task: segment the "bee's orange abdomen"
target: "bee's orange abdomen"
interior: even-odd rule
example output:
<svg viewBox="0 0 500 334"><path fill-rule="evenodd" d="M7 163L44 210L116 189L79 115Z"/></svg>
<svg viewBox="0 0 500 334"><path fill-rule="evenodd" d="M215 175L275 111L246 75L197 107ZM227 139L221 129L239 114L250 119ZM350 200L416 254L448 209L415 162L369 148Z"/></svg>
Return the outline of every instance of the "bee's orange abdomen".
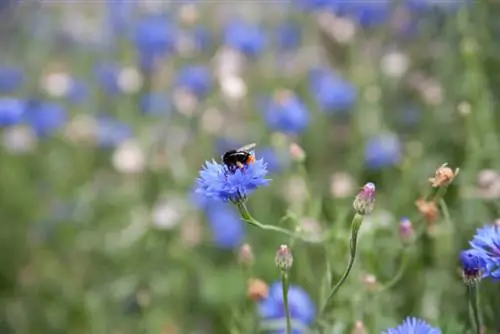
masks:
<svg viewBox="0 0 500 334"><path fill-rule="evenodd" d="M255 162L255 157L253 155L249 155L248 159L247 160L247 164L250 164Z"/></svg>

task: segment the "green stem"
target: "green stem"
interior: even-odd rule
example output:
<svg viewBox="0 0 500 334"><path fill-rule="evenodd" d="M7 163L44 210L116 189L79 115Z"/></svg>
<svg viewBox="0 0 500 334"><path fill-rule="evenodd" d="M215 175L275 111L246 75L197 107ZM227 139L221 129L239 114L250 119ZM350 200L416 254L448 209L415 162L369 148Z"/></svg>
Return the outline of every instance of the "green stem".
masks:
<svg viewBox="0 0 500 334"><path fill-rule="evenodd" d="M295 233L289 230L272 225L269 225L263 224L258 221L251 216L245 204L243 203L237 203L236 205L242 218L248 223L254 226L264 230L270 230L282 233L292 237L298 237Z"/></svg>
<svg viewBox="0 0 500 334"><path fill-rule="evenodd" d="M481 334L481 320L479 310L479 297L478 284L474 284L467 287L467 295L470 309L472 310L471 322L473 323L473 327L475 327L475 333L477 334Z"/></svg>
<svg viewBox="0 0 500 334"><path fill-rule="evenodd" d="M288 300L288 275L286 271L282 271L281 275L282 283L282 290L283 296L284 306L286 321L286 334L291 334L292 332L291 319Z"/></svg>
<svg viewBox="0 0 500 334"><path fill-rule="evenodd" d="M322 307L320 311L319 316L320 317L330 308L332 299L337 292L344 283L348 277L352 269L354 263L357 250L357 239L359 230L361 226L363 219L363 215L355 214L352 221L351 226L350 254L349 260L347 265L340 279L331 290L327 298L325 303Z"/></svg>
<svg viewBox="0 0 500 334"><path fill-rule="evenodd" d="M380 288L379 293L387 290L391 288L398 283L403 276L408 266L410 257L409 255L409 251L406 246L403 250L401 262L397 272L396 273L391 279Z"/></svg>

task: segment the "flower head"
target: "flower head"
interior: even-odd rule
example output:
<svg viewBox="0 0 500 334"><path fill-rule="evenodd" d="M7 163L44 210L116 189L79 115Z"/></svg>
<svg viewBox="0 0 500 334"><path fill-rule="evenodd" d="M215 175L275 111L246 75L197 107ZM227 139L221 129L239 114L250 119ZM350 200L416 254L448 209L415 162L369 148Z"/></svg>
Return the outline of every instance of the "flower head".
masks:
<svg viewBox="0 0 500 334"><path fill-rule="evenodd" d="M265 121L270 129L277 131L294 134L303 132L307 127L309 123L309 113L302 101L291 92L286 90L283 90L276 93L275 97L265 105L264 112Z"/></svg>
<svg viewBox="0 0 500 334"><path fill-rule="evenodd" d="M357 90L352 84L341 77L337 74L325 69L313 69L309 75L309 89L312 93L317 103L322 110L326 112L331 112L344 111L350 109L355 104L357 97Z"/></svg>
<svg viewBox="0 0 500 334"><path fill-rule="evenodd" d="M482 277L486 266L486 262L481 256L480 252L474 249L469 250L465 250L460 253L460 260L462 265L463 271L462 275L465 284L469 285L473 285L477 283Z"/></svg>
<svg viewBox="0 0 500 334"><path fill-rule="evenodd" d="M258 25L253 25L243 21L238 20L234 20L225 27L224 36L225 44L233 48L250 57L256 57L263 51L266 41L265 35Z"/></svg>
<svg viewBox="0 0 500 334"><path fill-rule="evenodd" d="M61 105L49 102L34 101L28 111L26 117L29 124L37 135L37 136L42 137L48 136L66 124L68 117L66 110Z"/></svg>
<svg viewBox="0 0 500 334"><path fill-rule="evenodd" d="M500 279L500 226L496 225L487 225L477 230L473 239L470 243L473 248L478 251L478 255L486 262L486 276L488 276L496 279Z"/></svg>
<svg viewBox="0 0 500 334"><path fill-rule="evenodd" d="M242 168L237 168L234 172L228 170L228 167L215 161L207 161L205 165L199 173L200 176L197 181L197 187L196 192L206 197L223 201L230 201L236 203L246 200L247 196L254 192L258 187L267 185L270 180L265 178L267 172L267 165L261 158L252 163L247 165Z"/></svg>
<svg viewBox="0 0 500 334"><path fill-rule="evenodd" d="M287 271L292 267L293 263L293 256L290 249L287 245L281 245L276 253L275 258L275 263L278 268L282 271Z"/></svg>
<svg viewBox="0 0 500 334"><path fill-rule="evenodd" d="M182 68L178 74L175 82L176 86L187 90L194 95L200 98L205 96L210 90L212 86L212 76L208 68L200 65L193 65Z"/></svg>
<svg viewBox="0 0 500 334"><path fill-rule="evenodd" d="M433 327L424 321L420 319L412 317L407 317L402 324L395 328L389 329L382 334L441 334L441 330Z"/></svg>
<svg viewBox="0 0 500 334"><path fill-rule="evenodd" d="M26 103L24 100L12 98L0 98L0 127L7 126L16 125L22 122L23 118L26 108Z"/></svg>
<svg viewBox="0 0 500 334"><path fill-rule="evenodd" d="M406 217L403 217L400 223L399 231L399 235L402 242L406 244L410 243L414 240L415 236L415 233L413 225L411 221Z"/></svg>
<svg viewBox="0 0 500 334"><path fill-rule="evenodd" d="M354 208L358 214L363 215L369 214L373 211L375 203L375 193L376 191L375 184L371 182L365 184L355 198L353 205Z"/></svg>
<svg viewBox="0 0 500 334"><path fill-rule="evenodd" d="M435 173L435 177L431 178L429 178L429 182L431 182L432 186L433 187L448 186L458 174L459 172L459 167L454 170L453 170L449 167L447 167L447 163L445 163L437 169Z"/></svg>
<svg viewBox="0 0 500 334"><path fill-rule="evenodd" d="M288 298L290 313L293 322L297 322L305 326L310 326L316 318L316 308L313 302L305 290L298 286L290 284L288 292ZM270 287L268 297L260 302L258 306L259 315L264 320L283 320L283 331L285 328L285 313L282 289L282 282L275 282ZM305 332L298 329L300 328L294 328L292 332L294 334L302 334Z"/></svg>

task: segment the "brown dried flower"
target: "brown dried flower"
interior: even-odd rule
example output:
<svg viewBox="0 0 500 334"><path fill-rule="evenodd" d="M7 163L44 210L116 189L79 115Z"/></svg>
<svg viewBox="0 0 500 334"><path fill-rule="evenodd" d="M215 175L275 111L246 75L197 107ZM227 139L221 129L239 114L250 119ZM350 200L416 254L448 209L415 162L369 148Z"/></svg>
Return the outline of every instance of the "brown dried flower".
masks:
<svg viewBox="0 0 500 334"><path fill-rule="evenodd" d="M267 298L269 292L269 288L267 283L264 281L260 279L249 279L247 289L247 294L250 299L256 302L261 300Z"/></svg>
<svg viewBox="0 0 500 334"><path fill-rule="evenodd" d="M435 222L439 214L439 211L437 206L435 202L429 201L427 201L423 198L419 198L415 203L419 212L423 215L427 222L431 223Z"/></svg>
<svg viewBox="0 0 500 334"><path fill-rule="evenodd" d="M445 163L437 169L433 178L429 178L430 183L431 181L432 187L435 187L448 186L458 174L459 172L459 168L457 168L453 171L450 167L447 167L447 163Z"/></svg>

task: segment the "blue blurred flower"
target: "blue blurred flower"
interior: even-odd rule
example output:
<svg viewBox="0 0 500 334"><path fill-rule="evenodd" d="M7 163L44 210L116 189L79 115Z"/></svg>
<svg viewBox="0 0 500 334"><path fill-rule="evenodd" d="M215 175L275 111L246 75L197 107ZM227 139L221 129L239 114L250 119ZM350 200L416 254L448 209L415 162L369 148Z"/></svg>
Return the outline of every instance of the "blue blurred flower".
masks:
<svg viewBox="0 0 500 334"><path fill-rule="evenodd" d="M267 185L271 181L265 178L267 171L267 164L261 159L259 159L248 165L243 169L237 169L234 173L229 171L225 165L218 163L213 160L211 162L207 161L205 165L199 173L199 177L197 180L197 192L204 195L205 197L225 201L240 202L244 200L259 187Z"/></svg>
<svg viewBox="0 0 500 334"><path fill-rule="evenodd" d="M290 314L293 321L300 323L304 326L309 326L314 322L316 315L316 308L313 302L305 290L298 286L294 285L289 285L288 297ZM258 305L259 316L264 320L283 320L283 330L276 331L273 333L285 333L285 316L284 305L281 282L276 282L270 287L268 297L260 301ZM305 332L295 327L292 332L294 334L305 334Z"/></svg>
<svg viewBox="0 0 500 334"><path fill-rule="evenodd" d="M97 118L97 141L99 145L104 148L113 148L115 147L127 139L132 138L132 128L128 125L115 119L108 116L101 116Z"/></svg>
<svg viewBox="0 0 500 334"><path fill-rule="evenodd" d="M140 54L152 56L163 56L174 51L175 49L176 28L169 18L163 15L151 14L141 18L137 25L135 33L135 44Z"/></svg>
<svg viewBox="0 0 500 334"><path fill-rule="evenodd" d="M289 91L281 91L276 94L274 99L264 101L264 108L263 112L265 120L269 128L275 131L278 131L289 134L295 134L303 132L309 124L309 113L304 103L299 98Z"/></svg>
<svg viewBox="0 0 500 334"><path fill-rule="evenodd" d="M487 225L477 230L473 239L470 243L473 249L477 250L479 255L486 263L486 275L495 279L500 279L500 226L496 225Z"/></svg>
<svg viewBox="0 0 500 334"><path fill-rule="evenodd" d="M357 89L352 84L345 80L337 74L327 69L312 69L309 74L309 89L321 109L326 112L331 112L348 110L356 103L357 93Z"/></svg>
<svg viewBox="0 0 500 334"><path fill-rule="evenodd" d="M213 41L212 42L212 37L209 31L206 27L200 26L196 26L192 31L193 36L196 49L199 51L203 51L210 47Z"/></svg>
<svg viewBox="0 0 500 334"><path fill-rule="evenodd" d="M298 24L291 22L284 22L278 26L276 31L277 37L277 44L279 49L284 50L290 50L295 49L300 46L302 36L302 32L301 28Z"/></svg>
<svg viewBox="0 0 500 334"><path fill-rule="evenodd" d="M213 241L219 248L228 249L232 249L241 245L244 239L245 235L244 223L240 216L235 212L234 208L225 203L219 202L215 202L206 208L206 213L212 234Z"/></svg>
<svg viewBox="0 0 500 334"><path fill-rule="evenodd" d="M482 278L485 273L486 267L486 262L483 258L481 253L473 248L469 250L465 250L460 253L459 257L462 265L464 282L467 284L474 284L478 282Z"/></svg>
<svg viewBox="0 0 500 334"><path fill-rule="evenodd" d="M393 1L389 0L380 0L376 1L361 1L349 3L344 1L338 4L343 12L343 14L350 16L362 26L367 28L386 23L391 16L393 9Z"/></svg>
<svg viewBox="0 0 500 334"><path fill-rule="evenodd" d="M424 321L420 319L412 317L407 317L402 324L395 328L389 329L382 334L441 334L441 330L433 327Z"/></svg>
<svg viewBox="0 0 500 334"><path fill-rule="evenodd" d="M402 156L401 149L401 144L399 138L394 133L387 133L370 138L367 143L365 149L365 162L368 168L373 169L379 169L390 166L393 166L400 162Z"/></svg>
<svg viewBox="0 0 500 334"><path fill-rule="evenodd" d="M21 69L13 66L0 66L0 94L6 94L11 93L16 90L20 88L23 84L24 80L24 75Z"/></svg>
<svg viewBox="0 0 500 334"><path fill-rule="evenodd" d="M450 0L446 1L438 0L406 0L405 3L410 9L415 10L428 11L433 10L439 8L446 10L456 10L460 8L465 5L474 4L475 1L467 0Z"/></svg>
<svg viewBox="0 0 500 334"><path fill-rule="evenodd" d="M165 93L158 92L154 92L144 95L141 99L140 104L142 112L148 115L152 115L159 116L168 115L171 110L171 104L168 98Z"/></svg>
<svg viewBox="0 0 500 334"><path fill-rule="evenodd" d="M100 63L102 64L97 64L94 70L96 75L99 86L109 95L113 96L119 94L121 90L118 83L119 69L118 65L107 63Z"/></svg>
<svg viewBox="0 0 500 334"><path fill-rule="evenodd" d="M15 125L21 123L23 120L26 108L26 102L22 100L14 98L0 98L0 127Z"/></svg>
<svg viewBox="0 0 500 334"><path fill-rule="evenodd" d="M80 104L84 102L89 96L89 86L84 82L80 80L73 80L70 88L67 95L67 99L72 103L76 104Z"/></svg>
<svg viewBox="0 0 500 334"><path fill-rule="evenodd" d="M255 57L261 54L265 47L266 41L266 36L259 25L255 24L252 24L238 20L233 20L224 28L224 40L225 44L240 51L244 54L250 57Z"/></svg>
<svg viewBox="0 0 500 334"><path fill-rule="evenodd" d="M106 12L109 25L113 34L122 34L127 33L128 28L132 18L137 5L137 1L133 0L106 0Z"/></svg>
<svg viewBox="0 0 500 334"><path fill-rule="evenodd" d="M200 98L205 96L209 92L212 87L213 82L212 75L210 71L207 67L200 65L193 65L182 68L178 73L175 83L176 87L180 87L189 91L196 96Z"/></svg>
<svg viewBox="0 0 500 334"><path fill-rule="evenodd" d="M37 136L42 137L48 136L66 124L68 117L67 111L63 107L63 106L55 103L39 101L32 101L27 110L26 117L27 122L32 128Z"/></svg>

